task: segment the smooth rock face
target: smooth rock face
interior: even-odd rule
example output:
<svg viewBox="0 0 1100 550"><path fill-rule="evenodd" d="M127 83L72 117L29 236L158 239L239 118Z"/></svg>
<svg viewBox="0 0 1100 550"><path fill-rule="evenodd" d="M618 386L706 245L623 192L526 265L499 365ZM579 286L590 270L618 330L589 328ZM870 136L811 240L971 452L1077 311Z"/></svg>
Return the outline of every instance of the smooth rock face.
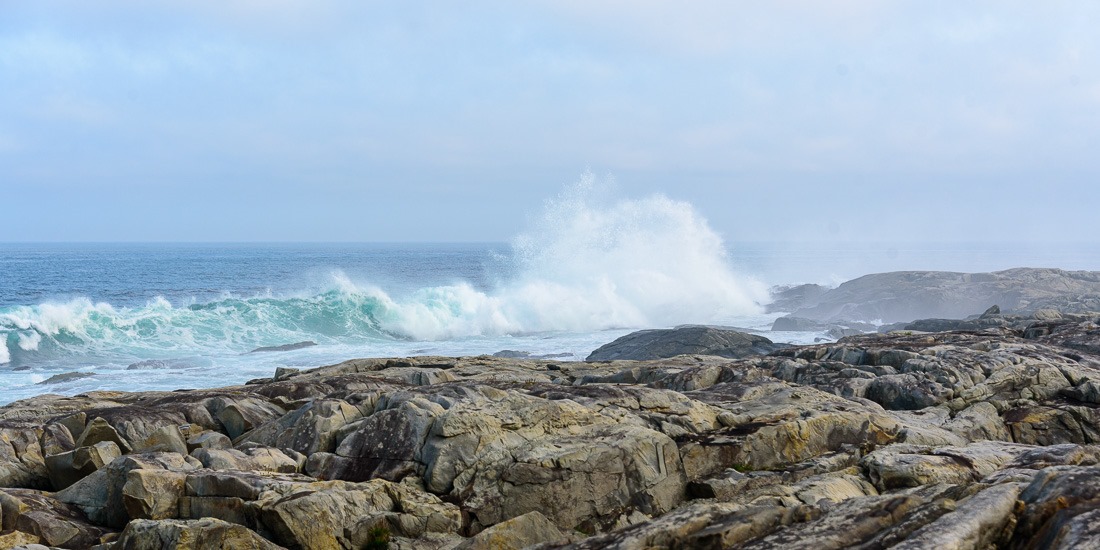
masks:
<svg viewBox="0 0 1100 550"><path fill-rule="evenodd" d="M766 354L782 347L763 337L725 328L691 325L670 329L645 330L632 333L622 337L593 351L585 361L640 360L649 360L673 357L679 355L713 355L730 358L738 358Z"/></svg>
<svg viewBox="0 0 1100 550"><path fill-rule="evenodd" d="M838 343L793 347L739 359L693 354L649 361L568 362L508 357L365 359L253 381L245 386L184 392L98 392L74 397L42 396L0 408L0 546L37 543L63 547L140 548L150 547L361 548L387 541L391 548L571 547L580 548L1066 548L1095 547L1100 506L1100 372L1098 315L1045 312L1033 317L987 311L988 329L933 333L907 331L846 337Z"/></svg>

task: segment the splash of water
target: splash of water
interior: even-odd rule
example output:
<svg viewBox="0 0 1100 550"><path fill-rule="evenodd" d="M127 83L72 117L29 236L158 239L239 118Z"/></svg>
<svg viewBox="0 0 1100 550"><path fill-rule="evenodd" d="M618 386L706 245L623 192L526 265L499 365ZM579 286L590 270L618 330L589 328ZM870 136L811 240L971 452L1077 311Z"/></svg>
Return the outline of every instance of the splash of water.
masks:
<svg viewBox="0 0 1100 550"><path fill-rule="evenodd" d="M659 195L636 199L608 199L605 184L588 173L556 199L547 202L540 216L513 242L514 275L490 291L481 291L468 284L426 287L400 298L338 272L333 274L329 288L318 293L289 296L226 297L214 302L177 306L160 297L140 307L118 307L81 298L66 302L13 307L0 311L0 364L19 356L48 355L126 354L139 359L185 352L235 353L255 347L305 340L332 343L378 339L446 340L465 337L564 331L581 332L605 329L670 326L683 323L721 323L734 317L755 314L768 295L763 284L738 276L728 263L722 240L690 204Z"/></svg>

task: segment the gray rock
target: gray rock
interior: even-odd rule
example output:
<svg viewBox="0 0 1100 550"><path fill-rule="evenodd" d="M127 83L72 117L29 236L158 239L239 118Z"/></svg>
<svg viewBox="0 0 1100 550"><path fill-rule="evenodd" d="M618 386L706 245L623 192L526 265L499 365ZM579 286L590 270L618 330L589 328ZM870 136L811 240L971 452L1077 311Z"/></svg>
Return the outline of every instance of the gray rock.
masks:
<svg viewBox="0 0 1100 550"><path fill-rule="evenodd" d="M804 285L785 286L775 287L770 290L771 302L766 305L766 312L791 312L811 307L817 304L829 289L823 286L815 284L802 284Z"/></svg>
<svg viewBox="0 0 1100 550"><path fill-rule="evenodd" d="M1051 269L1018 268L990 273L963 273L924 271L893 272L869 275L846 282L836 288L827 291L804 307L790 311L793 315L820 321L848 319L889 323L931 318L960 319L984 310L992 303L1000 304L1006 312L1030 312L1042 309L1079 312L1100 310L1100 273Z"/></svg>
<svg viewBox="0 0 1100 550"><path fill-rule="evenodd" d="M538 511L533 511L526 514L499 523L479 533L475 536L458 545L454 550L517 550L541 543L556 543L568 540L569 537L548 519Z"/></svg>
<svg viewBox="0 0 1100 550"><path fill-rule="evenodd" d="M36 383L39 385L47 385L60 383L83 379L95 376L95 373L71 372L56 374L43 381Z"/></svg>
<svg viewBox="0 0 1100 550"><path fill-rule="evenodd" d="M252 350L248 353L280 352L292 351L309 347L316 346L316 342L310 341L303 341L301 342L272 346L259 347Z"/></svg>
<svg viewBox="0 0 1100 550"><path fill-rule="evenodd" d="M134 520L127 525L112 548L114 550L202 550L216 548L228 548L246 550L277 550L283 548L267 540L245 527L212 518L205 518L193 520Z"/></svg>
<svg viewBox="0 0 1100 550"><path fill-rule="evenodd" d="M619 338L595 350L587 357L585 361L640 360L651 360L691 354L698 355L713 355L731 358L739 358L770 353L785 346L775 344L767 338L724 328L695 325L687 325L671 329L659 329L638 331Z"/></svg>

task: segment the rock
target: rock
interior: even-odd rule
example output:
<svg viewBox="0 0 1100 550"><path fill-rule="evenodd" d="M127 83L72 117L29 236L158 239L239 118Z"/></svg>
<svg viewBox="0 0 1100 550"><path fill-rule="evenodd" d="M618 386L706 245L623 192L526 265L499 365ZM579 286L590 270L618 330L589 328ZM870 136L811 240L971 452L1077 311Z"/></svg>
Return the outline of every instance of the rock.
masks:
<svg viewBox="0 0 1100 550"><path fill-rule="evenodd" d="M310 341L302 341L302 342L273 346L260 347L252 350L248 353L277 352L292 351L309 347L316 346L316 342Z"/></svg>
<svg viewBox="0 0 1100 550"><path fill-rule="evenodd" d="M45 527L100 530L88 544L106 550L118 529L152 517L168 531L188 521L211 517L286 547L360 548L388 537L390 548L453 548L461 544L589 548L769 548L1012 547L1049 548L1090 545L1100 501L1100 372L1100 354L1090 351L1100 335L1097 315L1070 313L1042 320L1007 312L963 321L999 324L976 330L855 335L836 343L791 347L739 359L684 354L651 361L566 362L504 357L361 359L246 386L182 392L94 392L74 397L46 395L0 407L0 481L41 486L73 484L55 494L0 492L27 504L6 505L0 538L46 544ZM550 533L511 543L503 540L545 530Z"/></svg>
<svg viewBox="0 0 1100 550"><path fill-rule="evenodd" d="M247 550L275 550L283 548L268 541L254 532L242 526L211 518L205 518L194 520L135 520L128 523L112 549L117 550L159 550L163 549L186 550L203 550L213 548L227 548Z"/></svg>
<svg viewBox="0 0 1100 550"><path fill-rule="evenodd" d="M232 447L232 442L227 435L212 431L205 431L191 437L186 441L187 450L189 454L197 449L227 449Z"/></svg>
<svg viewBox="0 0 1100 550"><path fill-rule="evenodd" d="M898 495L884 495L850 499L837 505L816 519L796 523L743 545L745 549L760 548L783 548L793 550L839 549L853 547L868 541L884 530L897 524L907 515L915 511L922 502L918 497Z"/></svg>
<svg viewBox="0 0 1100 550"><path fill-rule="evenodd" d="M114 427L105 419L100 417L96 417L89 423L76 441L76 447L89 447L101 442L110 442L115 444L124 454L128 453L132 450L130 444L122 438Z"/></svg>
<svg viewBox="0 0 1100 550"><path fill-rule="evenodd" d="M363 410L342 400L334 399L320 399L309 402L302 407L279 418L268 422L241 438L241 443L250 442L274 447L287 448L309 455L319 452L334 452L338 441L338 434L341 428L363 416Z"/></svg>
<svg viewBox="0 0 1100 550"><path fill-rule="evenodd" d="M150 519L155 520L177 518L179 511L179 502L184 493L185 472L143 468L130 470L126 475L126 481L122 488L122 501L129 519Z"/></svg>
<svg viewBox="0 0 1100 550"><path fill-rule="evenodd" d="M215 470L235 470L292 473L299 471L298 461L280 450L268 447L254 446L244 450L232 449L196 449L191 455L202 463L203 467Z"/></svg>
<svg viewBox="0 0 1100 550"><path fill-rule="evenodd" d="M184 495L179 502L179 514L182 519L197 519L205 517L211 517L242 525L254 530L266 529L259 520L255 502L264 492L280 486L297 486L314 482L311 478L294 474L282 474L266 472L250 472L230 470L217 471L201 469L189 472L184 483Z"/></svg>
<svg viewBox="0 0 1100 550"><path fill-rule="evenodd" d="M872 274L849 281L829 290L800 308L787 311L797 316L820 321L851 319L889 323L931 318L960 319L987 308L990 303L1000 304L1007 312L1030 312L1045 308L1079 312L1100 310L1100 273L1051 269L1020 268L990 273L961 273L926 271L914 271Z"/></svg>
<svg viewBox="0 0 1100 550"><path fill-rule="evenodd" d="M207 404L207 408L224 428L226 435L234 439L260 425L264 423L284 415L286 411L280 407L265 400L252 397L231 398L227 397L215 397Z"/></svg>
<svg viewBox="0 0 1100 550"><path fill-rule="evenodd" d="M499 523L481 532L457 546L455 550L517 550L541 543L555 543L568 540L568 536L542 514L537 511L533 511L526 514Z"/></svg>
<svg viewBox="0 0 1100 550"><path fill-rule="evenodd" d="M1047 548L1063 550L1095 550L1100 549L1100 508L1075 515L1069 514L1063 514L1054 521L1049 528L1050 534L1050 544Z"/></svg>
<svg viewBox="0 0 1100 550"><path fill-rule="evenodd" d="M300 373L300 369L287 367L277 367L275 373L272 378L272 381L281 381L286 380Z"/></svg>
<svg viewBox="0 0 1100 550"><path fill-rule="evenodd" d="M693 325L687 325L671 329L645 330L632 333L622 337L593 351L585 361L638 360L650 360L692 354L739 358L770 353L782 347L761 336L754 335L723 328Z"/></svg>
<svg viewBox="0 0 1100 550"><path fill-rule="evenodd" d="M8 549L31 550L37 550L42 549L49 550L49 548L38 544L42 540L33 534L21 531L4 531L0 533L0 548Z"/></svg>
<svg viewBox="0 0 1100 550"><path fill-rule="evenodd" d="M1026 504L1012 536L1020 540L1031 540L1034 547L1051 548L1071 530L1074 517L1100 508L1100 469L1093 467L1071 466L1054 466L1040 471L1018 497Z"/></svg>
<svg viewBox="0 0 1100 550"><path fill-rule="evenodd" d="M67 382L92 377L96 375L94 373L72 372L68 372L66 373L56 374L43 381L36 383L39 385L46 385Z"/></svg>
<svg viewBox="0 0 1100 550"><path fill-rule="evenodd" d="M1007 541L1005 527L1011 525L1017 501L1021 488L1017 483L1007 483L986 489L960 503L957 509L941 516L933 522L916 531L899 544L892 547L898 550L916 550L930 548L987 548Z"/></svg>
<svg viewBox="0 0 1100 550"><path fill-rule="evenodd" d="M515 359L516 358L526 358L530 356L530 353L525 351L507 350L502 350L491 354L495 357Z"/></svg>
<svg viewBox="0 0 1100 550"><path fill-rule="evenodd" d="M791 312L811 307L817 304L829 289L823 286L815 284L805 284L801 285L773 287L770 291L772 302L766 305L766 312Z"/></svg>
<svg viewBox="0 0 1100 550"><path fill-rule="evenodd" d="M114 441L102 441L90 446L80 447L75 450L45 457L45 462L53 489L62 490L104 466L122 455L122 451Z"/></svg>
<svg viewBox="0 0 1100 550"><path fill-rule="evenodd" d="M173 425L169 425L158 428L146 437L139 441L134 443L133 447L135 452L172 452L185 455L188 454L188 447L179 426Z"/></svg>
<svg viewBox="0 0 1100 550"><path fill-rule="evenodd" d="M0 535L0 548L7 548L7 542L16 545L20 544L43 543L54 547L75 548L85 548L98 543L105 530L90 524L81 512L74 507L61 502L44 493L25 489L0 489L0 511L2 511L1 532L21 532L25 536L9 536L6 543Z"/></svg>
<svg viewBox="0 0 1100 550"><path fill-rule="evenodd" d="M381 521L395 535L415 538L427 532L456 533L462 526L460 510L454 505L444 503L434 496L415 491L404 485L390 483L382 480L374 480L363 483L327 482L274 487L261 495L258 505L263 523L274 535L276 539L289 546L307 548L333 548L356 547L366 539L365 533Z"/></svg>
<svg viewBox="0 0 1100 550"><path fill-rule="evenodd" d="M34 425L11 422L6 425L0 420L0 487L48 488L50 484L41 445L38 437L42 429Z"/></svg>
<svg viewBox="0 0 1100 550"><path fill-rule="evenodd" d="M125 502L128 493L140 496L139 484L144 484L141 480L135 482L127 488L131 478L128 474L133 470L142 469L165 470L172 472L186 472L196 468L184 456L174 453L148 453L137 455L128 455L115 459L111 463L56 494L56 499L80 508L93 523L110 527L121 528L130 520Z"/></svg>
<svg viewBox="0 0 1100 550"><path fill-rule="evenodd" d="M980 315L979 319L986 319L991 317L996 316L1001 314L1001 308L997 305L993 305L986 310Z"/></svg>

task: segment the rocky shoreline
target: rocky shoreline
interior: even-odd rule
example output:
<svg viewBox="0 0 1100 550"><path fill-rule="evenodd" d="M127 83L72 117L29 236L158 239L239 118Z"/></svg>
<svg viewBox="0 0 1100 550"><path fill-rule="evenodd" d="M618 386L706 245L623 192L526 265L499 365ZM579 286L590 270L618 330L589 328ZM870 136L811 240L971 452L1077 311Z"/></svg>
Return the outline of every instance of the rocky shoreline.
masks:
<svg viewBox="0 0 1100 550"><path fill-rule="evenodd" d="M0 546L115 549L176 548L735 548L1100 548L1100 315L1043 313L938 332L907 330L847 337L835 343L766 349L758 337L737 338L693 328L706 353L656 359L577 362L501 357L361 359L302 372L288 369L241 386L169 392L97 392L68 397L45 395L0 407ZM756 349L757 356L723 352L721 345ZM637 353L662 344L627 339Z"/></svg>

